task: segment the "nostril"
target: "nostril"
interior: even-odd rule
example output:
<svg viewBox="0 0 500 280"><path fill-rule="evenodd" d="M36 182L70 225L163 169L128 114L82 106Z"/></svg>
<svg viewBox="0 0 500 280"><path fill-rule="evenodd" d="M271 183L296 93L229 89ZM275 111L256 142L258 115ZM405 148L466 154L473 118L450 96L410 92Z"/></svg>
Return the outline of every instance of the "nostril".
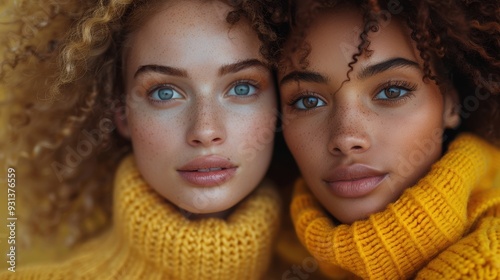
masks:
<svg viewBox="0 0 500 280"><path fill-rule="evenodd" d="M334 135L330 141L328 145L328 151L334 155L339 155L358 154L363 153L369 149L370 145L368 139L364 136L360 136L354 135L356 136L346 135Z"/></svg>

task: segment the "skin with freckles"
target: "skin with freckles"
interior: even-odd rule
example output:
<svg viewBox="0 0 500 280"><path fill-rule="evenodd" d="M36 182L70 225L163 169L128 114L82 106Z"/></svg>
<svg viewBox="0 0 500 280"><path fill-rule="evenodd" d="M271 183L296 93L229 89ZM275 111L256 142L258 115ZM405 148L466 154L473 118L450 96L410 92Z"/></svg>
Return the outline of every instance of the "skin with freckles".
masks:
<svg viewBox="0 0 500 280"><path fill-rule="evenodd" d="M223 216L257 187L267 170L271 159L275 121L276 99L272 74L259 51L261 42L244 18L233 26L226 22L225 15L230 11L230 7L215 1L168 1L130 36L124 56L125 65L124 76L127 99L126 118L118 118L118 128L122 135L131 139L138 168L146 182L168 200L182 209L199 215L194 217Z"/></svg>
<svg viewBox="0 0 500 280"><path fill-rule="evenodd" d="M324 11L316 17L305 38L311 49L306 68L299 67L300 54L285 49L285 56L291 56L292 64L279 73L282 108L285 119L284 136L307 184L323 206L340 222L348 224L367 218L370 214L384 210L388 204L397 200L405 189L413 185L429 171L431 165L442 155L442 136L444 129L456 127L459 123L459 115L453 108L457 98L456 93L445 85L437 86L433 81L423 80L422 61L405 24L396 18L382 24L377 32L369 33L371 55L362 54L350 74L350 80L341 85L347 78L348 66L359 42L350 40L359 36L359 31L363 25L362 16L355 8L345 7Z"/></svg>

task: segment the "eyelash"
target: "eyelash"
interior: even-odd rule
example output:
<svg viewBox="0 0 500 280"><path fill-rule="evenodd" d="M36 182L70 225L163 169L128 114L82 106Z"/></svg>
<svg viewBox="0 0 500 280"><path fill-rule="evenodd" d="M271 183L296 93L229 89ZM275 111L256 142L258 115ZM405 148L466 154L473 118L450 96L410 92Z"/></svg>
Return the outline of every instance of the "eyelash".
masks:
<svg viewBox="0 0 500 280"><path fill-rule="evenodd" d="M288 107L288 108L295 112L308 113L319 107L312 108L307 110L301 109L296 108L295 105L300 99L307 97L314 97L319 99L326 103L326 102L322 97L321 99L320 95L314 92L308 91L304 92L301 92L296 95L296 96L286 103Z"/></svg>
<svg viewBox="0 0 500 280"><path fill-rule="evenodd" d="M156 100L152 98L151 97L154 92L159 89L164 88L169 88L179 93L181 93L181 91L171 84L156 84L148 89L146 92L147 97L150 102L158 104L164 104L170 102L177 99L161 100Z"/></svg>
<svg viewBox="0 0 500 280"><path fill-rule="evenodd" d="M376 101L380 102L384 102L388 103L395 104L402 102L406 101L405 100L414 96L414 91L418 88L417 84L402 80L392 80L390 81L383 83L385 84L380 85L376 91L373 99ZM395 87L403 89L409 92L403 96L391 99L375 99L376 95L378 95L381 91L392 87Z"/></svg>
<svg viewBox="0 0 500 280"><path fill-rule="evenodd" d="M233 88L239 85L242 85L247 84L252 86L255 87L256 91L254 94L245 96L246 95L237 96L240 98L250 98L256 96L258 96L260 92L260 86L258 82L257 81L249 80L241 79L243 80L237 80L230 85L228 91L227 89L226 94Z"/></svg>
<svg viewBox="0 0 500 280"><path fill-rule="evenodd" d="M379 102L383 102L392 104L396 104L404 101L408 98L414 97L414 92L417 88L417 84L406 81L400 80L391 80L379 86L375 93L374 100ZM307 92L302 92L297 94L294 98L287 102L287 106L292 110L297 112L306 113L318 108L318 107L313 108L305 110L296 108L295 105L300 99L307 97L314 97L319 99L326 103L324 99L319 96L321 95L309 91L305 91ZM409 92L401 97L390 99L375 99L375 96L379 94L383 90L385 90L392 87L395 87L403 89Z"/></svg>
<svg viewBox="0 0 500 280"><path fill-rule="evenodd" d="M157 90L163 88L170 88L175 91L180 93L181 91L179 90L174 86L170 84L157 84L153 86L146 90L146 94L150 102L158 104L164 104L164 103L173 101L172 99L170 100L162 100L162 101L151 98L151 95ZM229 90L227 90L227 92L237 86L247 84L255 88L256 92L254 94L237 96L239 98L249 98L254 97L259 95L260 91L260 86L258 82L251 80L238 80L234 82L229 86Z"/></svg>

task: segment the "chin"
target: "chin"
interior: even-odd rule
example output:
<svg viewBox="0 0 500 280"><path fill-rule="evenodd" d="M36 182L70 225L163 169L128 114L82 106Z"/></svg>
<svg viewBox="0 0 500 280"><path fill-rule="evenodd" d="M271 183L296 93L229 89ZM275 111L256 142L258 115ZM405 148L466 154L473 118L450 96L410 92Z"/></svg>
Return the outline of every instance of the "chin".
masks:
<svg viewBox="0 0 500 280"><path fill-rule="evenodd" d="M371 204L367 202L359 202L363 206L357 205L352 205L346 208L347 212L337 213L337 216L332 212L330 212L337 220L344 224L351 224L355 222L368 219L370 215L380 212L384 211L391 202L383 203ZM359 210L353 213L352 209L356 209Z"/></svg>
<svg viewBox="0 0 500 280"><path fill-rule="evenodd" d="M190 209L181 208L181 210L180 210L185 217L191 220L195 220L209 218L219 218L223 219L227 218L232 211L233 209L237 204L231 204L227 207L221 207L221 205L217 205L217 207L208 207L200 211L200 209L193 209L193 211L188 210Z"/></svg>
<svg viewBox="0 0 500 280"><path fill-rule="evenodd" d="M184 210L184 211L199 215L206 215L215 214L229 210L238 204L242 200L234 201L227 201L222 204L220 199L205 198L205 199L200 198L199 200L194 199L194 204L186 205L178 205L178 207Z"/></svg>

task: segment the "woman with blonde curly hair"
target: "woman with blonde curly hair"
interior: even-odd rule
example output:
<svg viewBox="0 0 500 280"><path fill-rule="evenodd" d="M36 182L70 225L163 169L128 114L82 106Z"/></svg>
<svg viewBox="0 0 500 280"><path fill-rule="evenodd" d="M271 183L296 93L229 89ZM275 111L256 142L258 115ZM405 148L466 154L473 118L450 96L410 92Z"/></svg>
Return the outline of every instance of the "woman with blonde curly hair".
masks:
<svg viewBox="0 0 500 280"><path fill-rule="evenodd" d="M35 1L19 1L12 7L14 16L9 20L1 76L7 94L2 105L8 116L9 128L1 143L6 152L2 155L7 165L15 168L19 189L30 206L30 216L23 217L35 234L63 237L71 244L78 244L90 236L99 235L77 248L75 253L59 263L16 268L16 273L6 272L0 278L73 279L127 278L136 279L262 279L269 265L273 241L277 233L280 216L280 199L270 182L263 179L271 158L276 117L276 96L271 64L279 37L275 30L280 13L279 7L271 1L157 1L153 0L55 1L42 5Z"/></svg>
<svg viewBox="0 0 500 280"><path fill-rule="evenodd" d="M291 214L298 237L312 255L323 263L323 271L333 279L351 278L382 279L500 279L500 1L437 1L429 0L399 1L395 0L323 1L294 1L290 18L292 28L283 53L283 67L279 67L280 92L285 120L284 137L304 177L296 182L291 207Z"/></svg>

